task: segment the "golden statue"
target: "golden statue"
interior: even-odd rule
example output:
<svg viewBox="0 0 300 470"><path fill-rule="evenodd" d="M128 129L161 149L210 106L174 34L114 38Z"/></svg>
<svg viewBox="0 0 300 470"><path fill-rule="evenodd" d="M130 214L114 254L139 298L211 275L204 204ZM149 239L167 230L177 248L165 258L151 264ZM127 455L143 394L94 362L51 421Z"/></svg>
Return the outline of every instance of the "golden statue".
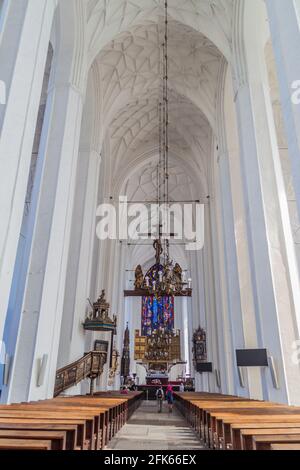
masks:
<svg viewBox="0 0 300 470"><path fill-rule="evenodd" d="M141 289L143 286L144 277L143 272L141 266L142 265L138 265L135 271L135 284L134 282L135 288L136 290Z"/></svg>

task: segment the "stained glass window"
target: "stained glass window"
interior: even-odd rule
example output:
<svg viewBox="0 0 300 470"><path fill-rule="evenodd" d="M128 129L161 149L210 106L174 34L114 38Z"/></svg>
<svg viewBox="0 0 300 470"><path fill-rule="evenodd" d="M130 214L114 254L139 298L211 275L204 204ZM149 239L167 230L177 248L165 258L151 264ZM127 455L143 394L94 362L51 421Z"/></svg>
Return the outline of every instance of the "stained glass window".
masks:
<svg viewBox="0 0 300 470"><path fill-rule="evenodd" d="M142 336L151 336L153 332L161 328L162 328L167 332L171 332L174 328L174 297L168 295L157 298L153 296L144 296L142 300Z"/></svg>

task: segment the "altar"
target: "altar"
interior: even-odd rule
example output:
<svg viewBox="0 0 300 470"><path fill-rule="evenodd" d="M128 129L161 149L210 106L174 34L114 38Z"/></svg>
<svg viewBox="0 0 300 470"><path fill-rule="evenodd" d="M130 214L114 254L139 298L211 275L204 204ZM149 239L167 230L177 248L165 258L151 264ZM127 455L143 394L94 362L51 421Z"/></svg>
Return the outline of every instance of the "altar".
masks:
<svg viewBox="0 0 300 470"><path fill-rule="evenodd" d="M146 377L146 385L156 385L154 386L163 385L168 385L169 378L168 374L148 374Z"/></svg>
<svg viewBox="0 0 300 470"><path fill-rule="evenodd" d="M195 391L194 379L190 378L186 379L183 379L179 381L170 381L164 382L165 378L162 378L163 383L161 385L156 385L151 383L147 384L142 384L137 387L138 391L144 392L144 399L149 400L156 400L156 393L157 389L161 386L163 388L165 395L167 390L168 384L172 386L174 392L179 392L181 384L183 384L186 392L191 392Z"/></svg>

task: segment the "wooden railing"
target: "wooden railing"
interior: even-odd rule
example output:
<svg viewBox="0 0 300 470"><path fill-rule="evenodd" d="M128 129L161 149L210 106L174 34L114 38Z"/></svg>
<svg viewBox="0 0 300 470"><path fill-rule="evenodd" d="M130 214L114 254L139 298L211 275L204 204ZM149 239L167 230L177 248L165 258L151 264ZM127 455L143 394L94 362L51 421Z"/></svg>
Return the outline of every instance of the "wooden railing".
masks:
<svg viewBox="0 0 300 470"><path fill-rule="evenodd" d="M102 374L104 366L107 361L107 352L93 351L86 354L81 358L75 362L57 371L56 375L54 395L55 397L66 390L76 385L86 378L91 379L91 387L90 394L93 395L93 390L94 380Z"/></svg>

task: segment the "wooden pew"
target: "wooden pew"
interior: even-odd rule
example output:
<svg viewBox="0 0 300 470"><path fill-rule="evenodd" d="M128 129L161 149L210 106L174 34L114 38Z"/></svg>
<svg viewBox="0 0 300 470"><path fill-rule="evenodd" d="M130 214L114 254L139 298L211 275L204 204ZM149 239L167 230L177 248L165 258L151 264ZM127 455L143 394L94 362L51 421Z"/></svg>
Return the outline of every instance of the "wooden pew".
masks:
<svg viewBox="0 0 300 470"><path fill-rule="evenodd" d="M283 428L279 429L243 429L241 432L241 450L254 450L254 441L259 437L263 438L273 436L275 442L277 437L283 435L287 436L294 435L292 436L299 435L300 438L300 428Z"/></svg>
<svg viewBox="0 0 300 470"><path fill-rule="evenodd" d="M59 450L57 451L66 450L73 450L71 449L66 449L66 433L63 431L57 431L23 430L17 430L0 430L0 440L5 438L6 439L23 439L27 440L50 441L51 443L51 450Z"/></svg>
<svg viewBox="0 0 300 470"><path fill-rule="evenodd" d="M242 434L246 435L245 431L249 430L255 432L253 431L259 430L263 431L265 430L269 431L265 434L271 434L273 430L296 429L300 429L300 421L297 423L284 423L274 421L276 422L262 423L257 423L253 422L249 423L241 422L243 423L232 423L229 425L231 436L230 443L227 443L228 448L235 450L243 450L242 439Z"/></svg>
<svg viewBox="0 0 300 470"><path fill-rule="evenodd" d="M271 444L271 450L274 451L300 451L300 444Z"/></svg>
<svg viewBox="0 0 300 470"><path fill-rule="evenodd" d="M60 398L47 402L38 402L40 407L48 409L65 407L68 409L78 409L97 412L100 416L99 426L97 428L97 436L98 436L96 448L103 448L106 443L115 435L124 423L121 419L123 407L126 401L124 400L113 400L106 401L102 399L72 397L67 399Z"/></svg>
<svg viewBox="0 0 300 470"><path fill-rule="evenodd" d="M33 409L28 407L24 409L0 409L0 419L3 418L37 418L40 420L50 420L56 422L61 421L63 416L63 420L67 425L70 421L79 420L83 420L84 424L84 435L83 450L94 450L94 439L95 417L95 413L89 413L78 411L72 412L68 412L68 410L59 410L53 411Z"/></svg>
<svg viewBox="0 0 300 470"><path fill-rule="evenodd" d="M46 418L51 418L49 417L60 419L64 416L64 419L71 418L69 419L83 418L86 422L86 437L84 445L84 448L88 450L96 450L96 443L98 442L101 416L103 417L105 412L98 409L79 407L66 406L49 404L41 404L37 403L33 405L29 404L25 405L9 405L4 411L0 406L0 417L9 416L30 415L33 417L39 417L43 416Z"/></svg>
<svg viewBox="0 0 300 470"><path fill-rule="evenodd" d="M233 426L240 429L246 426L254 427L259 426L263 427L276 428L277 423L278 424L290 426L298 426L300 422L300 417L292 415L287 416L287 415L257 415L247 416L232 414L221 415L217 417L218 427L219 432L218 436L219 440L219 445L221 449L232 450L234 443L234 430L230 429ZM240 445L238 439L234 445Z"/></svg>
<svg viewBox="0 0 300 470"><path fill-rule="evenodd" d="M261 422L265 423L278 421L283 422L299 423L300 417L300 413L294 414L294 413L283 408L274 408L258 409L252 408L254 409L244 409L236 410L233 409L220 412L210 412L208 428L209 436L213 435L217 446L225 438L225 448L227 448L228 442L223 430L224 429L223 424L224 419L230 420L230 421L235 423L236 419L243 418L244 422Z"/></svg>
<svg viewBox="0 0 300 470"><path fill-rule="evenodd" d="M116 399L114 398L105 399L107 398L89 397L78 397L63 398L57 398L48 402L38 402L45 406L61 406L61 405L69 407L79 406L82 409L92 409L107 413L106 414L104 421L101 425L100 434L104 435L103 440L104 444L108 442L120 429L126 422L125 415L127 400L123 398Z"/></svg>
<svg viewBox="0 0 300 470"><path fill-rule="evenodd" d="M60 419L55 420L27 418L23 419L17 418L0 418L0 429L33 430L64 430L67 432L66 439L66 446L71 449L78 450L84 450L85 430L86 423L85 420L68 420L66 425L66 420Z"/></svg>
<svg viewBox="0 0 300 470"><path fill-rule="evenodd" d="M296 444L300 445L300 434L295 434L291 435L287 434L283 434L281 435L276 435L278 436L273 435L255 436L253 438L253 449L256 450L271 450L272 443L273 444L281 443L288 444Z"/></svg>
<svg viewBox="0 0 300 470"><path fill-rule="evenodd" d="M109 413L108 420L109 424L109 428L107 433L110 440L115 434L117 433L127 420L127 414L126 412L127 408L128 400L123 397L118 398L112 397L85 397L80 399L80 402L78 402L78 397L72 397L69 401L69 398L65 403L72 401L72 403L78 403L83 404L89 406L98 406L102 408L102 409L107 408ZM61 402L62 398L58 398L57 401Z"/></svg>
<svg viewBox="0 0 300 470"><path fill-rule="evenodd" d="M135 408L142 396L141 391L126 396L115 393L102 393L95 397L87 396L59 397L52 399L35 402L0 406L0 439L5 440L5 445L11 446L8 438L15 434L16 441L35 441L42 442L41 446L48 449L48 445L43 446L46 441L50 441L50 449L69 450L76 449L102 449L114 435L125 423L130 409ZM27 447L22 443L21 448ZM35 447L39 448L36 442Z"/></svg>
<svg viewBox="0 0 300 470"><path fill-rule="evenodd" d="M269 403L248 401L244 401L240 399L231 400L232 399L205 401L194 400L190 402L196 409L196 422L195 429L206 442L213 441L216 433L215 424L213 420L211 420L211 416L213 416L213 412L224 410L224 412L239 412L250 411L253 409L262 409L278 407L280 406Z"/></svg>
<svg viewBox="0 0 300 470"><path fill-rule="evenodd" d="M10 439L6 439L2 438L4 439L0 439L0 450L15 450L38 451L42 451L51 450L51 441L43 440Z"/></svg>
<svg viewBox="0 0 300 470"><path fill-rule="evenodd" d="M262 439L267 435L270 440L270 435L288 437L289 441L298 434L300 427L300 408L281 405L279 404L260 401L250 400L238 397L203 394L175 394L179 409L187 416L190 423L210 448L243 448L244 445L241 440L241 436L245 435L245 446L253 447L257 446L261 448L263 445L268 446ZM251 433L257 430L257 433L252 440ZM236 428L231 428L233 422ZM246 425L245 433L243 426ZM251 438L252 445L249 444Z"/></svg>

